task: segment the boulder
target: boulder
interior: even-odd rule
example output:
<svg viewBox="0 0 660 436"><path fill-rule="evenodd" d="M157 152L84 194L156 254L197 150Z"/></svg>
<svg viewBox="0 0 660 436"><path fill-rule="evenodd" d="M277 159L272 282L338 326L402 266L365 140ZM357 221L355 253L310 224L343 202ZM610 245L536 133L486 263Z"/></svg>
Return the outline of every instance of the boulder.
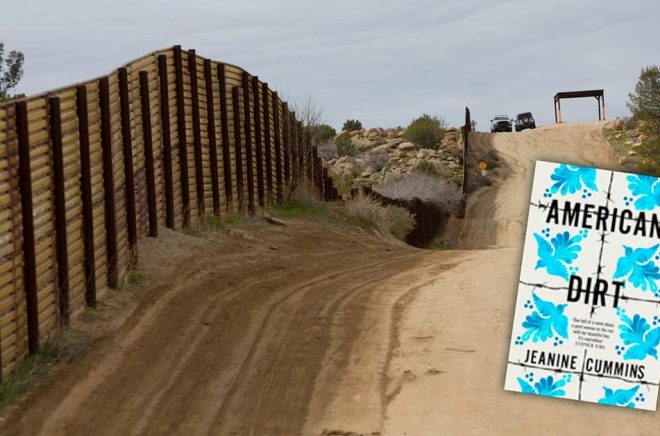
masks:
<svg viewBox="0 0 660 436"><path fill-rule="evenodd" d="M435 169L435 170L441 177L446 178L453 176L454 172L454 170L450 169L447 165L443 164L440 160L431 160L430 162L432 163Z"/></svg>
<svg viewBox="0 0 660 436"><path fill-rule="evenodd" d="M369 139L364 138L357 136L353 137L352 136L351 142L352 140L352 145L358 150L362 151L367 150L372 148L373 144Z"/></svg>
<svg viewBox="0 0 660 436"><path fill-rule="evenodd" d="M377 129L370 129L366 135L367 138L370 139L375 139L379 137L380 135Z"/></svg>
<svg viewBox="0 0 660 436"><path fill-rule="evenodd" d="M376 147L368 152L372 154L385 153L389 151L390 151L390 145L388 144L383 144Z"/></svg>
<svg viewBox="0 0 660 436"><path fill-rule="evenodd" d="M417 158L425 159L435 155L435 151L430 149L420 149L417 154Z"/></svg>
<svg viewBox="0 0 660 436"><path fill-rule="evenodd" d="M398 145L398 149L402 151L408 151L416 149L417 146L414 143L410 142L404 142Z"/></svg>
<svg viewBox="0 0 660 436"><path fill-rule="evenodd" d="M609 121L606 123L606 127L615 130L622 130L626 121L623 119L616 119L614 120Z"/></svg>

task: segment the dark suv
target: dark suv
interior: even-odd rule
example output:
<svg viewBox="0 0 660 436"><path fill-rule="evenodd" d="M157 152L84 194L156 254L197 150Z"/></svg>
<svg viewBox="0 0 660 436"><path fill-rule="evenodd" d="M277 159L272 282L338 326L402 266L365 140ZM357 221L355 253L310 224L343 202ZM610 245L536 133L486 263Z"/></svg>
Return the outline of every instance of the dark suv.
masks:
<svg viewBox="0 0 660 436"><path fill-rule="evenodd" d="M526 129L532 129L536 128L535 121L530 111L525 113L517 114L515 130L519 132Z"/></svg>
<svg viewBox="0 0 660 436"><path fill-rule="evenodd" d="M512 122L507 115L497 115L491 120L491 132L512 132Z"/></svg>

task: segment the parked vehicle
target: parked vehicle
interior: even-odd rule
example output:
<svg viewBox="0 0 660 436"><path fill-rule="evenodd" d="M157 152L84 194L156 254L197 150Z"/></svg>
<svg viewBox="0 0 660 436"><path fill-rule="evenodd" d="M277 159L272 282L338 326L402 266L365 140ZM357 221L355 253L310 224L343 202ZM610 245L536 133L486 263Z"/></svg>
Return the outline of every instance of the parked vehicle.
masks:
<svg viewBox="0 0 660 436"><path fill-rule="evenodd" d="M535 129L536 127L535 120L530 112L524 112L526 113L521 113L517 115L516 120L516 126L515 128L517 132L527 129Z"/></svg>
<svg viewBox="0 0 660 436"><path fill-rule="evenodd" d="M491 132L512 132L512 120L506 115L497 115L491 120Z"/></svg>

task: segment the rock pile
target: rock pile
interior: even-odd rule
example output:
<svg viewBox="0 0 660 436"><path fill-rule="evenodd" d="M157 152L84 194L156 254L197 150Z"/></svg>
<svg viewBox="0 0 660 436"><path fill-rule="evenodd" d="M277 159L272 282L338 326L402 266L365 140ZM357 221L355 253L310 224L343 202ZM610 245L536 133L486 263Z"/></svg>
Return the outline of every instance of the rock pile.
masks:
<svg viewBox="0 0 660 436"><path fill-rule="evenodd" d="M452 128L447 129L445 134L437 149L422 148L416 144L406 140L404 136L404 130L400 128L373 128L353 131L349 133L354 151L351 155L332 158L326 162L333 177L344 180L347 185L345 189L353 185L374 185L392 176L398 177L409 173L421 165L427 171L434 172L442 178L451 179L461 176L462 170L461 163L462 147L460 129Z"/></svg>

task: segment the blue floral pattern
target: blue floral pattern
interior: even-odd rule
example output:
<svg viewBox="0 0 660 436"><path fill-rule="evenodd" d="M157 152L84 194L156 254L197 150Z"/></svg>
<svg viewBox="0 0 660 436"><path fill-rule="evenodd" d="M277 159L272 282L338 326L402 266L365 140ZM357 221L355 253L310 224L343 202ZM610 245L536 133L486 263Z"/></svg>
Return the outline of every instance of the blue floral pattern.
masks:
<svg viewBox="0 0 660 436"><path fill-rule="evenodd" d="M628 206L632 203L638 211L651 211L660 206L660 179L656 177L643 175L629 175L625 178L628 182L628 188L632 196L633 197L624 197L625 204Z"/></svg>
<svg viewBox="0 0 660 436"><path fill-rule="evenodd" d="M657 282L660 278L660 269L655 263L660 257L657 253L660 244L655 244L654 246L634 249L624 245L624 255L618 259L616 269L613 278L626 278L634 287L643 291L649 290L654 293L656 297L660 297L660 294Z"/></svg>
<svg viewBox="0 0 660 436"><path fill-rule="evenodd" d="M553 304L553 303L542 299L533 292L532 296L534 303L533 307L530 301L525 303L525 308L531 309L535 307L536 310L526 317L521 326L526 330L524 334L516 338L516 345L521 345L531 339L534 342L544 342L550 339L554 339L554 346L563 345L563 339L568 339L568 318L563 313L568 304Z"/></svg>
<svg viewBox="0 0 660 436"><path fill-rule="evenodd" d="M623 355L623 360L644 360L648 357L652 357L657 360L658 356L657 348L660 341L660 327L651 328L651 326L646 319L638 314L634 314L632 318L628 316L625 309L621 308L617 308L617 314L623 323L618 326L623 344L615 346L617 355ZM653 321L654 326L657 325L657 317Z"/></svg>
<svg viewBox="0 0 660 436"><path fill-rule="evenodd" d="M534 372L526 373L524 379L518 376L517 380L523 393L553 397L562 397L566 394L563 388L565 386L571 381L572 377L570 374L565 374L556 380L553 376L542 377L536 382L534 382Z"/></svg>
<svg viewBox="0 0 660 436"><path fill-rule="evenodd" d="M616 406L622 406L630 408L635 408L636 406L635 400L639 403L645 401L645 397L643 393L638 393L640 385L636 385L635 387L628 389L619 389L615 390L603 385L604 395L597 403L602 404Z"/></svg>
<svg viewBox="0 0 660 436"><path fill-rule="evenodd" d="M588 230L583 229L573 236L567 231L557 233L549 242L546 238L550 237L550 229L543 229L542 234L534 233L534 237L538 246L537 251L538 259L535 269L545 268L549 274L561 277L568 281L569 279L569 273L575 273L580 269L577 267L566 267L572 263L578 258L578 254L582 249L580 243L585 239L588 234Z"/></svg>
<svg viewBox="0 0 660 436"><path fill-rule="evenodd" d="M575 193L582 190L581 195L583 199L591 197L593 193L599 191L595 182L597 173L595 168L584 167L576 165L560 164L554 171L550 179L555 182L545 190L543 195L547 198L559 193L563 196Z"/></svg>

